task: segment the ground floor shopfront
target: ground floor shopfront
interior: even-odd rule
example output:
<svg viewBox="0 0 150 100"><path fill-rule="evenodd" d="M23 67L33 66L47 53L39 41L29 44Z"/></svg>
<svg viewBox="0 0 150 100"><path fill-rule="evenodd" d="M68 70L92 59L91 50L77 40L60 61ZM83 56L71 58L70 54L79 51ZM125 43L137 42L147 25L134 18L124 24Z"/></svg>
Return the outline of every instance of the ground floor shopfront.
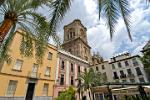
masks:
<svg viewBox="0 0 150 100"><path fill-rule="evenodd" d="M111 89L106 86L102 87L104 86L100 87L97 87L93 89L93 100L150 100L148 99L150 95L150 86L143 86L144 92L142 89L139 93L139 89L138 86L132 86L124 88L118 88L118 87L115 89ZM141 92L142 90L142 94ZM146 99L143 99L144 98Z"/></svg>

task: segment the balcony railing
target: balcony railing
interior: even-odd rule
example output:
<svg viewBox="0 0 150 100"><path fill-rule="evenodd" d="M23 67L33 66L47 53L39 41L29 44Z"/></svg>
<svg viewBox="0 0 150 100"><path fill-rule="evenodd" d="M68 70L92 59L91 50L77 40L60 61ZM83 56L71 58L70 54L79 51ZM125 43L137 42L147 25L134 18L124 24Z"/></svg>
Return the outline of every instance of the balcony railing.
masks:
<svg viewBox="0 0 150 100"><path fill-rule="evenodd" d="M135 77L134 74L130 73L132 74L128 74L128 77L131 78Z"/></svg>
<svg viewBox="0 0 150 100"><path fill-rule="evenodd" d="M124 75L120 75L120 78L126 78L126 74L122 74Z"/></svg>
<svg viewBox="0 0 150 100"><path fill-rule="evenodd" d="M118 76L114 76L113 79L119 79L119 77Z"/></svg>
<svg viewBox="0 0 150 100"><path fill-rule="evenodd" d="M29 79L30 78L39 79L41 74L41 73L29 71L28 74Z"/></svg>

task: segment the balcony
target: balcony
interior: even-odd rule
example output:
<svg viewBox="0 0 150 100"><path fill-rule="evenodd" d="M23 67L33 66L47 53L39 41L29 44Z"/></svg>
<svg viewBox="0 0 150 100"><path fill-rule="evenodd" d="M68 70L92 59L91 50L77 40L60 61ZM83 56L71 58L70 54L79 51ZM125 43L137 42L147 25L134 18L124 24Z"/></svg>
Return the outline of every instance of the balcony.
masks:
<svg viewBox="0 0 150 100"><path fill-rule="evenodd" d="M130 78L134 78L135 76L135 75L131 73L132 74L128 74L129 79Z"/></svg>
<svg viewBox="0 0 150 100"><path fill-rule="evenodd" d="M40 78L41 73L29 71L28 74L28 76L29 78L38 79Z"/></svg>
<svg viewBox="0 0 150 100"><path fill-rule="evenodd" d="M126 74L122 74L124 75L120 75L120 78L126 78Z"/></svg>
<svg viewBox="0 0 150 100"><path fill-rule="evenodd" d="M119 79L119 77L118 76L114 76L113 79Z"/></svg>

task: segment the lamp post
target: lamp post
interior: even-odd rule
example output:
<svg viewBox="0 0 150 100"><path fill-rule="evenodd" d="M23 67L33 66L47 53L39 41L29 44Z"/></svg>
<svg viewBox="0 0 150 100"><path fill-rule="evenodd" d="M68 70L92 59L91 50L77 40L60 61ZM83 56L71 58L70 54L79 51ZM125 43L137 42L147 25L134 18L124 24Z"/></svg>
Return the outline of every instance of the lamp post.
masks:
<svg viewBox="0 0 150 100"><path fill-rule="evenodd" d="M143 87L141 86L143 85L139 85L138 88L140 95L142 99L143 100L148 100L147 94L146 93Z"/></svg>
<svg viewBox="0 0 150 100"><path fill-rule="evenodd" d="M110 88L109 89L109 85L107 85L108 92L109 100L113 100L112 96L112 92Z"/></svg>

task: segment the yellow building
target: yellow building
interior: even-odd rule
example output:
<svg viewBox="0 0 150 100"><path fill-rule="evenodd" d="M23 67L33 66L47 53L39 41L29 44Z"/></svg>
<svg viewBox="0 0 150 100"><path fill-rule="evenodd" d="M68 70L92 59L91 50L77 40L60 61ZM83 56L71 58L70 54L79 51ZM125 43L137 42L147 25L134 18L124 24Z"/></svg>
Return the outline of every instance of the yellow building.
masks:
<svg viewBox="0 0 150 100"><path fill-rule="evenodd" d="M35 56L28 58L30 57L24 57L21 55L20 54L20 47L22 36L22 32L21 30L17 30L13 40L9 46L10 51L9 52L10 56L11 54L12 60L10 64L9 64L5 62L0 67L0 100L52 100L53 92L53 87L55 80L55 70L57 59L57 49L55 46L49 45L48 44L48 49L45 54L43 61L43 64L37 64L36 61Z"/></svg>

